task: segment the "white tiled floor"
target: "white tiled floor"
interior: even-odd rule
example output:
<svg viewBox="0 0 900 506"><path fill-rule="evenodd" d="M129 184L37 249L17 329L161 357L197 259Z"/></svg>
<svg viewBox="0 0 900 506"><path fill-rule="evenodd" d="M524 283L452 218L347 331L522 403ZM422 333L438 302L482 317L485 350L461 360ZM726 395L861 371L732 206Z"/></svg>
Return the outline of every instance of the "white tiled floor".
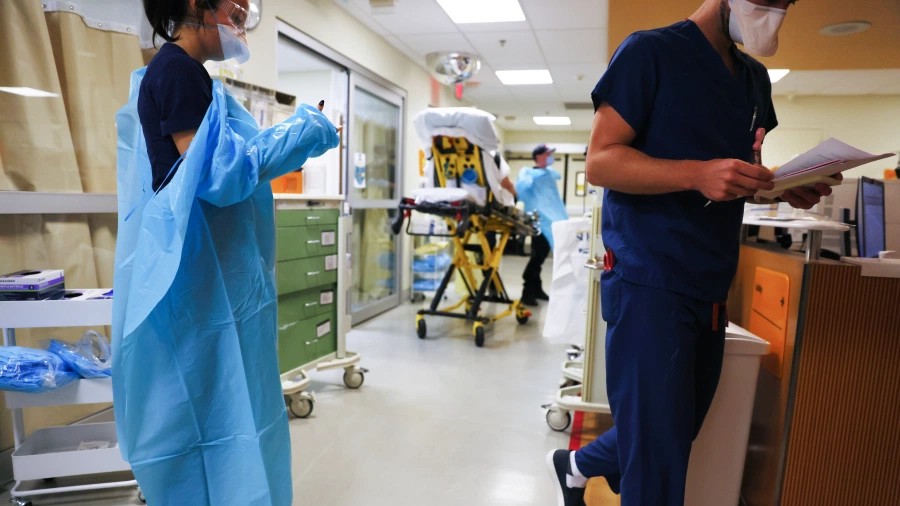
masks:
<svg viewBox="0 0 900 506"><path fill-rule="evenodd" d="M312 418L291 420L295 506L405 505L459 506L552 505L554 496L543 464L547 450L568 445L568 435L552 432L546 425L541 404L549 401L558 382L565 346L548 344L540 338L543 307L527 325L519 326L513 317L502 320L490 328L484 349L475 347L469 327L463 320L429 317L427 340L417 340L414 328L416 305L406 304L355 328L348 338L348 348L362 354L362 366L370 369L364 386L358 392L343 388L340 370L313 374L317 402ZM128 491L114 495L71 496L54 500L35 500L35 504L114 506L140 504ZM518 293L524 257L507 257L503 270L511 291ZM545 287L549 287L550 258L545 264Z"/></svg>

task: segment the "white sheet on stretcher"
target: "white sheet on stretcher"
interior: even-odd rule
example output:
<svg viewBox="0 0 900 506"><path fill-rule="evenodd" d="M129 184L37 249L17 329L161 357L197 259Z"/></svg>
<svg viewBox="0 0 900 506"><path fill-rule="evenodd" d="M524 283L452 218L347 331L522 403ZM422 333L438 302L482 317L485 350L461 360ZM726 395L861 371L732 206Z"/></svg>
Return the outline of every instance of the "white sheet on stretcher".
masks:
<svg viewBox="0 0 900 506"><path fill-rule="evenodd" d="M485 202L483 188L474 188L470 189L458 188L432 188L419 188L414 193L414 198L417 204L426 203L435 203L465 201L470 201L482 207ZM480 201L471 190L480 190L482 194Z"/></svg>

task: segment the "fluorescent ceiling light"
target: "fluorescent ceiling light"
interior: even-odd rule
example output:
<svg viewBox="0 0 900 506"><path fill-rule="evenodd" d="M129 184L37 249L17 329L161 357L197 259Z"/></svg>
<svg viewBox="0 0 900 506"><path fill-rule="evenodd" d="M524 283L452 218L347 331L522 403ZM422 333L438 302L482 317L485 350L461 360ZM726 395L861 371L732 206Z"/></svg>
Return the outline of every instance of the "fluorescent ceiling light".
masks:
<svg viewBox="0 0 900 506"><path fill-rule="evenodd" d="M454 23L459 24L471 23L512 22L525 21L526 18L517 0L437 0L438 3L448 15Z"/></svg>
<svg viewBox="0 0 900 506"><path fill-rule="evenodd" d="M533 120L536 125L545 126L567 126L571 125L571 121L570 117L564 116L534 116Z"/></svg>
<svg viewBox="0 0 900 506"><path fill-rule="evenodd" d="M782 79L791 72L789 69L768 69L769 74L771 83L776 83Z"/></svg>
<svg viewBox="0 0 900 506"><path fill-rule="evenodd" d="M5 92L19 95L27 97L58 97L58 94L36 89L27 87L0 87L0 92Z"/></svg>
<svg viewBox="0 0 900 506"><path fill-rule="evenodd" d="M496 71L495 73L501 82L505 85L524 85L547 84L552 84L553 81L549 71L545 69L543 70L514 70Z"/></svg>

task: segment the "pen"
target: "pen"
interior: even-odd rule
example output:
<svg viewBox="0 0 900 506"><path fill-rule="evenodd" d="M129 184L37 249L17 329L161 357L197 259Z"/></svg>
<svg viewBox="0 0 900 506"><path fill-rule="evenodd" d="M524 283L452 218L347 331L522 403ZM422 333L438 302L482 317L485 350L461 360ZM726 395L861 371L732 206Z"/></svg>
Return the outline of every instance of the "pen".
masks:
<svg viewBox="0 0 900 506"><path fill-rule="evenodd" d="M765 132L765 131L762 127L756 131L753 147L753 154L754 164L758 165L762 165L761 156L761 147ZM753 132L755 127L758 114L758 107L754 106L751 122L750 132ZM704 207L709 206L712 202L712 200L708 200Z"/></svg>

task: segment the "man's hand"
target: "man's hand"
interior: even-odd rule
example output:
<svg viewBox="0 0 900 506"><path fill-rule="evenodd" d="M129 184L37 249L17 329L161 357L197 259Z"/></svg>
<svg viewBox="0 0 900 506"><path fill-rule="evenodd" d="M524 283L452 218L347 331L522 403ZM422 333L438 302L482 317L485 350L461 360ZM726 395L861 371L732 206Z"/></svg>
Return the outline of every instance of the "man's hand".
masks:
<svg viewBox="0 0 900 506"><path fill-rule="evenodd" d="M754 195L758 190L770 190L774 188L773 173L761 165L754 165L735 159L716 159L705 162L701 162L697 167L693 188L712 201L726 201Z"/></svg>
<svg viewBox="0 0 900 506"><path fill-rule="evenodd" d="M786 191L781 195L781 199L788 203L793 207L806 210L815 206L823 198L832 194L832 188L828 185L819 183L811 187L807 186L796 187ZM844 180L842 174L835 174L832 178L840 181Z"/></svg>

